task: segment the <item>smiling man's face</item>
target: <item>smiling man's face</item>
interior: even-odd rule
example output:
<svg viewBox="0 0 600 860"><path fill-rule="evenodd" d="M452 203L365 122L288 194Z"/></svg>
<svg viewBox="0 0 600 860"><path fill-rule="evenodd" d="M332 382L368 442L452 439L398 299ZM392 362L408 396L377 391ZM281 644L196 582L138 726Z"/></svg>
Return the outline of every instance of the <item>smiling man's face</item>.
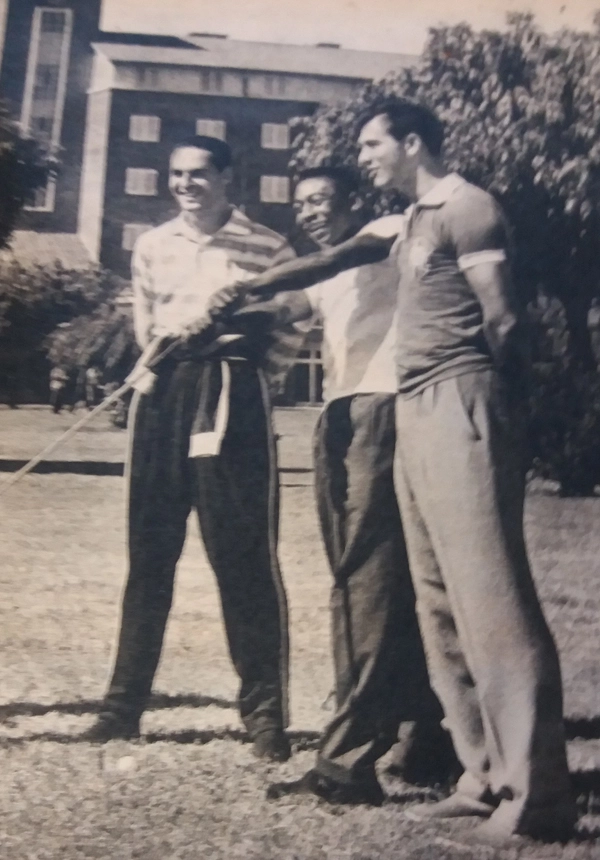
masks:
<svg viewBox="0 0 600 860"><path fill-rule="evenodd" d="M210 212L222 206L227 197L227 186L230 173L226 170L221 172L214 165L210 151L194 147L185 146L176 149L171 156L169 171L169 189L182 211L199 213Z"/></svg>
<svg viewBox="0 0 600 860"><path fill-rule="evenodd" d="M407 153L404 141L400 141L393 137L389 129L389 119L384 115L377 115L367 122L361 130L358 138L359 154L358 160L359 166L365 170L374 186L383 189L395 189L406 193L411 184L413 171L410 157Z"/></svg>
<svg viewBox="0 0 600 860"><path fill-rule="evenodd" d="M316 176L301 180L296 187L294 194L294 210L297 223L320 247L335 245L349 230L353 222L352 203L347 193L339 189L334 179L326 176L320 177Z"/></svg>

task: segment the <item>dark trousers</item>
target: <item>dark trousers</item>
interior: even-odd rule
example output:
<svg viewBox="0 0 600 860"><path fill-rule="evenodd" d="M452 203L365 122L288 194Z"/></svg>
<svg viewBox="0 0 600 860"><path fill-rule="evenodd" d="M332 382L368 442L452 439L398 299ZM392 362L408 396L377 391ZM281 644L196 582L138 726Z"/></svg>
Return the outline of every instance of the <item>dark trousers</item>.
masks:
<svg viewBox="0 0 600 860"><path fill-rule="evenodd" d="M430 687L415 611L415 602L394 486L393 469L395 442L395 397L387 394L360 394L332 401L326 408L317 427L315 443L316 492L322 532L334 580L331 595L331 616L337 707L335 716L323 734L316 768L331 778L347 782L359 777L396 742L400 722L417 720L440 721L442 711Z"/></svg>
<svg viewBox="0 0 600 860"><path fill-rule="evenodd" d="M277 559L278 492L276 458L266 387L261 376L246 363L231 362L231 394L228 426L219 456L188 458L190 434L199 396L210 399L221 384L220 362L182 362L163 369L151 394L138 396L132 407L131 426L132 440L129 469L129 574L123 600L121 628L114 673L105 702L105 710L137 719L147 703L160 654L173 591L175 569L183 547L188 516L193 507L197 511L203 541L220 590L224 623L232 661L241 681L239 696L240 714L250 734L287 723L288 632L286 599Z"/></svg>
<svg viewBox="0 0 600 860"><path fill-rule="evenodd" d="M52 388L50 392L50 402L52 409L53 413L58 414L61 410L64 404L65 395L65 391L64 387L62 388Z"/></svg>
<svg viewBox="0 0 600 860"><path fill-rule="evenodd" d="M98 402L98 387L94 384L86 383L85 388L85 399L86 407L90 409L94 408Z"/></svg>

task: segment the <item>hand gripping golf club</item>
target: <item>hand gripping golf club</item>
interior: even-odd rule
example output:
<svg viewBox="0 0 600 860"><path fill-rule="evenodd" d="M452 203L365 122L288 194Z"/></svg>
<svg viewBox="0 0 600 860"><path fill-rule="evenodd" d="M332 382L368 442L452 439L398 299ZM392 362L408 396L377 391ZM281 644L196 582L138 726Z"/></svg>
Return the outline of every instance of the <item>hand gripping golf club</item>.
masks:
<svg viewBox="0 0 600 860"><path fill-rule="evenodd" d="M181 338L174 339L161 349L166 340L165 338L156 338L149 346L140 360L123 385L101 403L75 423L59 437L50 443L16 472L6 481L0 483L0 496L5 493L51 454L56 449L71 438L81 429L107 410L123 396L136 387L145 375L160 363L178 347L185 343L185 339ZM193 337L196 344L204 340L210 340L215 333L215 328L220 316L226 314L240 304L245 293L259 295L270 292L271 286L255 288L251 285L239 284L238 295L229 308L216 308L204 319L199 327L193 331Z"/></svg>

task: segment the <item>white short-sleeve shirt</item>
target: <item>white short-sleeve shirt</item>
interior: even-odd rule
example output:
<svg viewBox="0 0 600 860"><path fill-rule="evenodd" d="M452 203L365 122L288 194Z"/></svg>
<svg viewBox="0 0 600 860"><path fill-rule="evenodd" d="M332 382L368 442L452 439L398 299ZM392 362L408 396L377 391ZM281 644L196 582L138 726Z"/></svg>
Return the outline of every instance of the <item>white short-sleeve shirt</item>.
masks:
<svg viewBox="0 0 600 860"><path fill-rule="evenodd" d="M345 271L306 290L307 297L323 325L324 398L326 402L343 397L361 393L395 393L397 389L395 361L396 343L396 311L398 291L398 271L395 259L391 258L380 263L367 265ZM404 215L386 217L370 223L360 232L388 236L398 235L400 241L405 229Z"/></svg>

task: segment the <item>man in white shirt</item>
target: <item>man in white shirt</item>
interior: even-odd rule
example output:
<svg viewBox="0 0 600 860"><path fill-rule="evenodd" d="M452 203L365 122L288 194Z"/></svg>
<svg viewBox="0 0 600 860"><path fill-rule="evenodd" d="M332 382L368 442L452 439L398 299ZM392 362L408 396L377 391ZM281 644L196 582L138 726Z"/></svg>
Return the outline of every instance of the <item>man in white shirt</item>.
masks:
<svg viewBox="0 0 600 860"><path fill-rule="evenodd" d="M332 802L382 804L383 794L375 774L374 764L396 741L400 722L416 720L420 751L419 765L421 777L432 776L431 766L435 764L439 778L447 776L452 754L450 738L440 727L441 709L430 687L415 612L414 597L393 482L393 464L395 441L395 311L397 300L397 272L392 261L348 270L325 282L282 298L294 319L318 316L323 326L324 409L317 426L314 451L317 501L322 533L334 581L331 594L332 639L335 671L336 712L321 740L316 766L296 782L271 785L269 797L300 793L315 794ZM353 204L355 181L349 170L323 167L305 171L296 183L294 203L298 223L320 248L334 246L357 232L358 223ZM393 235L403 230L403 216L391 216L368 226Z"/></svg>
<svg viewBox="0 0 600 860"><path fill-rule="evenodd" d="M194 351L193 345L161 364L152 391L136 394L131 421L131 449L129 465L129 575L124 595L120 636L113 675L98 721L85 736L95 742L138 736L140 719L151 692L171 603L176 565L182 551L190 510L196 508L206 552L216 575L232 661L240 678L239 709L258 755L282 762L291 754L286 736L288 643L286 599L276 553L278 505L276 455L270 419L269 386L276 388L298 346L298 335L291 328L278 333L267 352L249 336L222 336L205 351ZM143 350L158 337L176 337L194 320L201 317L210 297L221 287L253 276L271 265L295 255L282 236L250 220L227 201L227 187L231 177L231 154L226 142L198 136L176 146L170 158L169 188L181 211L176 218L140 236L133 253L134 322L137 341Z"/></svg>

